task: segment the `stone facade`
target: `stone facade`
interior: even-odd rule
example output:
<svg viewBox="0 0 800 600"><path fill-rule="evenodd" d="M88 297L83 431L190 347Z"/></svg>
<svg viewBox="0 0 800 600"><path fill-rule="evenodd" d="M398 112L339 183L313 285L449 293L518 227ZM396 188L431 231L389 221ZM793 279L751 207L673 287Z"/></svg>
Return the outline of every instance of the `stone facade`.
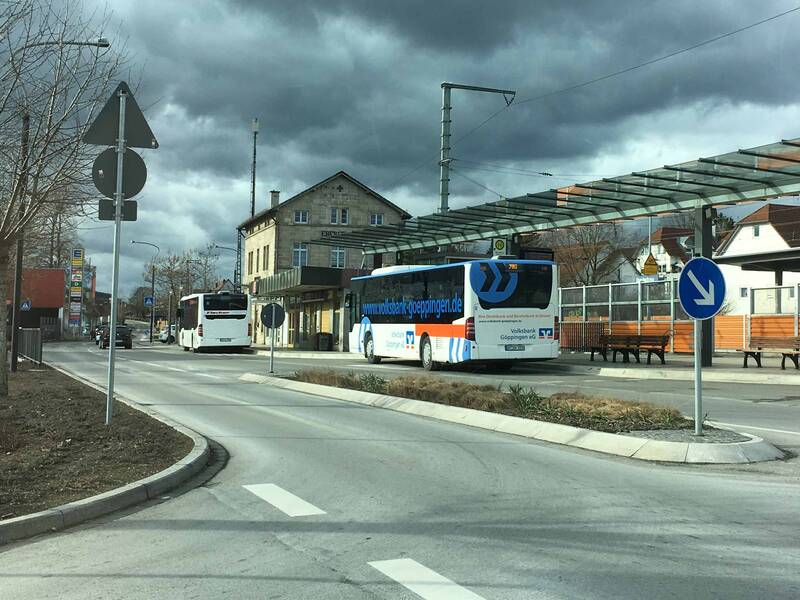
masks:
<svg viewBox="0 0 800 600"><path fill-rule="evenodd" d="M367 228L373 225L398 223L411 215L342 171L285 201L275 204L277 192L273 193L272 206L260 212L240 226L244 231L243 284L252 295L256 293L256 282L299 266L357 269L362 266L363 256L361 250L310 243L320 239L333 239L348 232ZM345 289L333 288L308 291L287 289L285 296L277 300L286 308L287 320L278 335L277 346L310 347L317 334L328 333L333 336L334 346L341 349L347 324L344 319L342 305ZM255 344L267 343L268 333L257 320L262 306L273 299L254 296L252 320ZM383 265L394 264L394 256L383 256Z"/></svg>
<svg viewBox="0 0 800 600"><path fill-rule="evenodd" d="M360 268L363 257L358 249L342 248L344 255L334 255L335 251L332 247L313 244L308 242L328 237L332 239L346 232L366 228L374 224L374 219L382 219L383 224L398 223L409 215L345 173L340 172L330 178L300 193L288 200L259 213L246 224L245 233L243 272L243 282L249 289L256 278L263 278L297 266L296 244L307 243L307 257L304 265L343 268ZM384 265L392 264L392 256L384 258Z"/></svg>

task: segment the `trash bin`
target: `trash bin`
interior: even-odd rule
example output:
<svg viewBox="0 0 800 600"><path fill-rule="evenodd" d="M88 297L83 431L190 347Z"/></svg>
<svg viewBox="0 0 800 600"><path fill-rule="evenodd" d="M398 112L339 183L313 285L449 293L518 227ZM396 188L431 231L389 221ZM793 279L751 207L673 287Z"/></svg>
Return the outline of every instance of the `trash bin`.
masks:
<svg viewBox="0 0 800 600"><path fill-rule="evenodd" d="M331 351L333 348L333 334L326 332L320 332L317 336L317 341L318 345L317 349L321 351Z"/></svg>

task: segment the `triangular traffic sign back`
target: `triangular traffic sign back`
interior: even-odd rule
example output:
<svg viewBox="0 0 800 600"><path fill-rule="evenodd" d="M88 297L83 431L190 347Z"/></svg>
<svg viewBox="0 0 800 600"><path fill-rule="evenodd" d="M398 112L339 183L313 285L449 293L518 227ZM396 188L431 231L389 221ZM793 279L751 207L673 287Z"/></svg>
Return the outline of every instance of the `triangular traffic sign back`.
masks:
<svg viewBox="0 0 800 600"><path fill-rule="evenodd" d="M83 142L90 144L108 146L116 146L119 127L119 93L123 92L127 95L125 115L125 147L158 149L158 143L153 134L127 83L123 81L118 86L89 128L83 136Z"/></svg>
<svg viewBox="0 0 800 600"><path fill-rule="evenodd" d="M654 275L658 273L658 266L655 258L651 252L644 263L642 270L642 274L647 275Z"/></svg>

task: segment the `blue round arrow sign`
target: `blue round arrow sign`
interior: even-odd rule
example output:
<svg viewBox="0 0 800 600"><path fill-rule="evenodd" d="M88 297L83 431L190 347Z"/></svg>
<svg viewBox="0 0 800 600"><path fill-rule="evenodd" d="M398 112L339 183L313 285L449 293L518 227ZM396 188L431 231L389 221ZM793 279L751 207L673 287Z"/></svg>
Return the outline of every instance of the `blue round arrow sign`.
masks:
<svg viewBox="0 0 800 600"><path fill-rule="evenodd" d="M711 318L719 312L723 305L726 293L726 289L724 277L720 269L712 260L702 257L697 257L690 260L682 270L678 283L678 293L680 303L687 315L694 319L703 320Z"/></svg>

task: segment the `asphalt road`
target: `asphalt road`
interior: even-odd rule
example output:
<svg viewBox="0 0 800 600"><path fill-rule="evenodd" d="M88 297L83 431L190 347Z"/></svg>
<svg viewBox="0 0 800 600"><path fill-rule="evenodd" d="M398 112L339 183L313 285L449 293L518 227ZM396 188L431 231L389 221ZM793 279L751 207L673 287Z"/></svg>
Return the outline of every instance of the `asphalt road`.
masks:
<svg viewBox="0 0 800 600"><path fill-rule="evenodd" d="M796 598L800 596L800 481L796 461L738 468L668 467L629 461L417 417L238 381L240 373L265 370L265 357L185 354L171 347L119 352L118 391L221 442L231 454L230 464L209 483L170 500L69 531L0 549L0 598L299 598L303 599L424 598L429 600L575 598ZM98 383L104 380L106 356L90 344L47 346L46 358ZM733 400L722 392L719 404L745 419L744 407L796 412L796 406ZM626 385L632 382L602 380L592 387ZM280 369L294 368L283 360Z"/></svg>

